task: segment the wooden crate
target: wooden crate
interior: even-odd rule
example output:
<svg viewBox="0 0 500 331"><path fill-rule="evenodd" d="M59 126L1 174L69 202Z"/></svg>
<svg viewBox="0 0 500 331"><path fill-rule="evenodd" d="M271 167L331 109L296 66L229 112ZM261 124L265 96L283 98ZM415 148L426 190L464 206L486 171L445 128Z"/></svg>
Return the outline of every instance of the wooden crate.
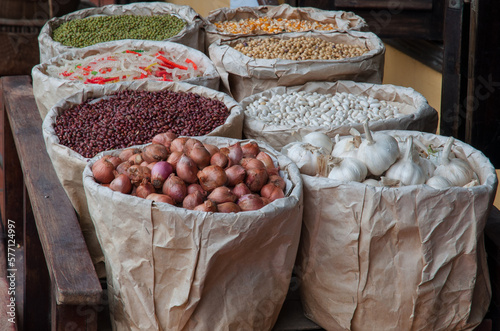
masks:
<svg viewBox="0 0 500 331"><path fill-rule="evenodd" d="M46 22L43 20L26 20L6 19L0 18L0 48L2 51L2 55L0 58L0 76L21 75L30 75L32 67L39 63L39 59L38 36L42 27Z"/></svg>

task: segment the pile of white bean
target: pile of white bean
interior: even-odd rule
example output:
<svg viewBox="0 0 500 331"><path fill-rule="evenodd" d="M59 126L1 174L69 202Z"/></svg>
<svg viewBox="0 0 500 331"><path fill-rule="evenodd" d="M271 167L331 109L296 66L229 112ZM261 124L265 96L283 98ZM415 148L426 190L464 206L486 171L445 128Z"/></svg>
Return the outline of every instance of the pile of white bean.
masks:
<svg viewBox="0 0 500 331"><path fill-rule="evenodd" d="M245 110L245 115L258 120L276 125L333 126L348 125L362 123L367 119L371 121L383 120L403 116L394 106L390 105L385 100L379 100L369 96L358 96L344 92L333 94L322 94L315 92L310 93L302 91L300 92L293 92L281 95L276 94L269 98L263 96L249 104Z"/></svg>

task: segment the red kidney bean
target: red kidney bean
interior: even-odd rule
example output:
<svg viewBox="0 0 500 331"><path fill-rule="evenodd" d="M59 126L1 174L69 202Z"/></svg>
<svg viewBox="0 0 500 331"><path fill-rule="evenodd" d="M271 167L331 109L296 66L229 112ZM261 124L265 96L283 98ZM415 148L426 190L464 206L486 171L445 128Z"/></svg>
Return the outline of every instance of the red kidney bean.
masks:
<svg viewBox="0 0 500 331"><path fill-rule="evenodd" d="M84 156L90 158L98 153L106 150L126 148L133 145L149 143L156 134L169 131L178 135L195 136L205 135L224 123L229 115L229 111L223 102L205 97L189 92L160 91L156 92L127 90L115 94L108 98L95 102L88 100L82 104L71 107L57 116L54 127L59 143L70 148Z"/></svg>

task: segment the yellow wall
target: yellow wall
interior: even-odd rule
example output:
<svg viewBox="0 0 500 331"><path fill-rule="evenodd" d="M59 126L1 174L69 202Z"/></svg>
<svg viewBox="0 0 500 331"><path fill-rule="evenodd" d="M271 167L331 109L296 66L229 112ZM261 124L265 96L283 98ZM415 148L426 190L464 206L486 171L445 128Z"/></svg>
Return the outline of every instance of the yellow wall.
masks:
<svg viewBox="0 0 500 331"><path fill-rule="evenodd" d="M383 83L388 84L392 84L400 86L410 87L414 89L425 97L431 106L439 112L441 101L441 97L442 77L441 73L436 71L416 60L390 46L386 45L386 49L384 75Z"/></svg>
<svg viewBox="0 0 500 331"><path fill-rule="evenodd" d="M170 0L169 3L181 5L187 5L192 7L196 12L204 17L207 17L210 11L216 9L223 7L230 7L230 0L213 0L209 1L191 0Z"/></svg>

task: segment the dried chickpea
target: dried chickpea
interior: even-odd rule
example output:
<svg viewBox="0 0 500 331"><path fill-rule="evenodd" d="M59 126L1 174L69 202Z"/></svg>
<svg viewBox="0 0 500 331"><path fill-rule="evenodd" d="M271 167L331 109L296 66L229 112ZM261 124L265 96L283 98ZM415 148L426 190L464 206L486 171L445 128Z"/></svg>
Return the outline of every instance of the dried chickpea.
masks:
<svg viewBox="0 0 500 331"><path fill-rule="evenodd" d="M339 44L326 41L320 38L310 37L299 37L290 39L268 38L259 39L261 38L250 39L246 41L233 43L233 48L242 53L250 57L265 59L276 59L276 58L288 60L334 60L360 56L369 51L364 47L353 45Z"/></svg>

